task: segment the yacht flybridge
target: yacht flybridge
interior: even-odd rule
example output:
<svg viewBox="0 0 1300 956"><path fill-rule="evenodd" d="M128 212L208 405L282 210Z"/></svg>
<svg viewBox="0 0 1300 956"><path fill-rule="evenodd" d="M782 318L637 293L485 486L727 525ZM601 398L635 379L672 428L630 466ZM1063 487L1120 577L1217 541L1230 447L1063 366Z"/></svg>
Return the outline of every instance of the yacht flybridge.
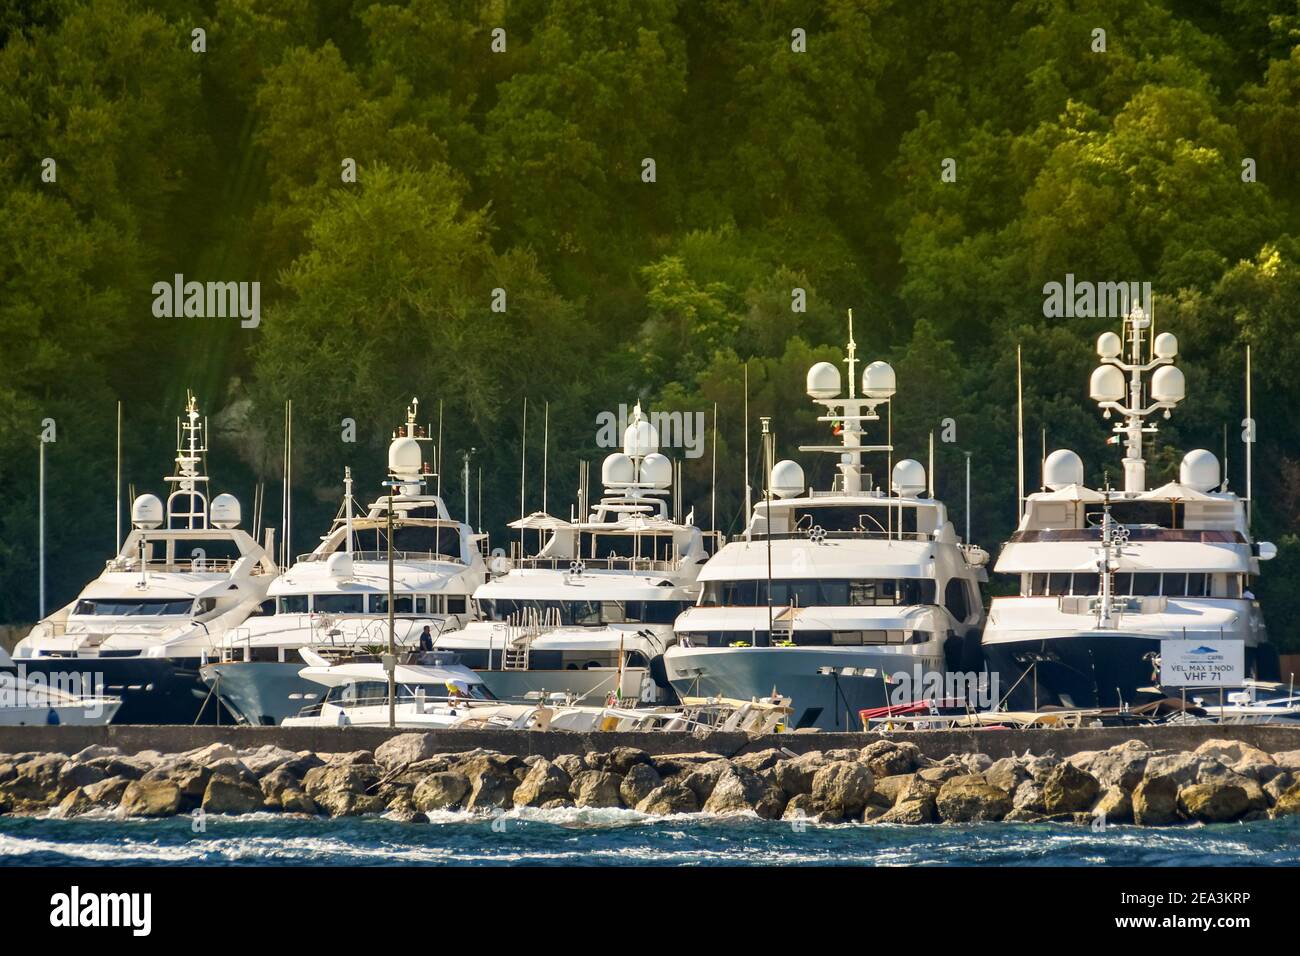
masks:
<svg viewBox="0 0 1300 956"><path fill-rule="evenodd" d="M350 468L345 472L344 499L333 525L313 552L303 555L272 584L268 596L274 600L274 614L252 618L227 634L201 673L215 695L249 724L278 724L319 699L321 686L299 675L303 668L302 648L329 660L366 658L386 651L389 638L390 546L392 563L392 614L395 646L401 652L417 651L424 628L429 628L431 639L462 626L473 616L469 598L488 576L484 556L489 538L451 517L442 498L424 486L436 478L421 445L430 441L428 427L417 424L418 400L411 401L405 423L394 430L388 453L389 490L356 517Z"/></svg>
<svg viewBox="0 0 1300 956"><path fill-rule="evenodd" d="M976 650L983 613L979 584L986 579L984 551L961 544L919 461L905 459L892 467L892 495L877 487L863 467L864 453L893 453L893 445L864 445L864 424L881 420L879 410L896 392L895 372L886 362L871 362L862 373L862 395L857 394L857 362L850 315L847 396L842 395L841 373L833 363L820 362L807 373L807 394L827 410L818 420L837 428L840 444L799 448L839 455L838 471L829 490L807 489L801 465L788 459L772 465L770 422L762 422L769 470L766 498L755 506L744 536L726 545L701 571L702 596L676 621L677 644L664 655L668 678L681 696L719 695L744 700L780 694L792 699L795 728L857 729L857 711L891 702L896 692L914 701L948 669L957 670L966 651ZM899 671L912 686L896 688Z"/></svg>
<svg viewBox="0 0 1300 956"><path fill-rule="evenodd" d="M1161 639L1243 641L1248 673L1262 680L1277 680L1278 658L1268 642L1261 611L1250 590L1250 580L1277 551L1269 542L1251 543L1248 502L1229 491L1216 456L1202 448L1185 454L1176 481L1148 490L1143 442L1157 427L1144 419L1158 411L1167 415L1185 396L1184 377L1175 364L1177 338L1167 331L1151 338L1151 320L1137 307L1124 319L1129 356L1122 356L1125 343L1112 331L1099 336L1097 348L1101 363L1091 377L1090 394L1108 417L1120 415L1112 442L1124 441L1123 490L1086 488L1082 460L1072 450L1056 450L1044 460L1041 491L1026 497L1018 529L1002 550L994 570L1021 579L1018 596L994 598L982 644L990 668L998 673L1006 704L1012 708L1125 706L1141 702L1144 689L1154 685Z"/></svg>
<svg viewBox="0 0 1300 956"><path fill-rule="evenodd" d="M671 642L673 619L696 599L698 572L710 555L713 536L670 509L675 470L671 460L659 452L659 435L637 404L626 429L622 451L609 455L602 464L603 497L588 510L583 490L572 521L538 512L510 524L521 534L512 558L498 557L493 578L474 593L480 620L437 639L436 649L456 651L462 662L474 668L499 699L516 699L548 693L565 693L578 700L628 699L655 702L672 697L659 661ZM526 550L530 539L540 542L533 553Z"/></svg>
<svg viewBox="0 0 1300 956"><path fill-rule="evenodd" d="M206 424L193 395L188 396L185 415L178 422L175 474L165 479L171 487L165 503L152 494L139 495L131 505L132 530L102 573L69 604L41 620L15 650L15 661L28 672L58 680L69 671L93 673L105 692L122 699L115 720L120 723L193 723L207 692L197 673L200 659L261 605L278 569L270 554L240 527L240 503L230 494L219 494L208 501L209 478L204 472Z"/></svg>

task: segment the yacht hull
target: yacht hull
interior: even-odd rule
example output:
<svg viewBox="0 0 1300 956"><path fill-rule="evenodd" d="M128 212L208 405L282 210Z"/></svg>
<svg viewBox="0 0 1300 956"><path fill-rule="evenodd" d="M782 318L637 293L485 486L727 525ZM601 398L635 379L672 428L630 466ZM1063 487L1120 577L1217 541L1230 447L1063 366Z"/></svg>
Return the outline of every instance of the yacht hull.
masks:
<svg viewBox="0 0 1300 956"><path fill-rule="evenodd" d="M942 656L903 655L857 650L836 651L822 647L814 648L763 647L687 648L671 648L664 659L669 682L681 697L719 696L739 699L768 698L774 691L791 700L793 729L814 728L825 731L861 731L858 710L888 705L892 689L881 674L912 673L919 664L921 675L945 672ZM874 670L872 676L842 676L845 668ZM836 674L819 673L820 668L832 668Z"/></svg>
<svg viewBox="0 0 1300 956"><path fill-rule="evenodd" d="M1086 632L1035 639L984 644L984 652L989 670L998 675L998 684L1009 708L1015 710L1036 710L1045 705L1083 708L1112 707L1142 702L1150 696L1138 690L1154 685L1152 655L1159 655L1160 637L1116 632Z"/></svg>
<svg viewBox="0 0 1300 956"><path fill-rule="evenodd" d="M305 665L300 661L290 663L268 662L232 662L204 665L200 671L204 682L237 718L250 725L277 726L288 718L297 716L304 708L318 703L325 691L322 686L299 676Z"/></svg>
<svg viewBox="0 0 1300 956"><path fill-rule="evenodd" d="M28 675L41 674L53 679L72 673L83 675L85 686L101 692L121 698L121 705L111 721L115 724L200 724L235 723L235 718L214 696L209 699L209 690L200 677L198 658L35 657L14 659Z"/></svg>

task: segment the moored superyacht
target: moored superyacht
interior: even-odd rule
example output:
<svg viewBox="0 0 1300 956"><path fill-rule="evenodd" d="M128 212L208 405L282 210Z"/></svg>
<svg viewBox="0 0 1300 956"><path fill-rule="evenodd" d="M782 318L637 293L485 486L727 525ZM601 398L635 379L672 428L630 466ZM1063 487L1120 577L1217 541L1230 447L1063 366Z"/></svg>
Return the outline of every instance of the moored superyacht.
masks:
<svg viewBox="0 0 1300 956"><path fill-rule="evenodd" d="M979 585L985 579L983 550L962 545L920 462L903 459L891 471L893 495L876 487L862 465L865 452L892 453L893 445L863 445L864 423L880 421L878 409L895 395L895 372L886 362L872 362L863 372L861 397L856 392L857 358L850 317L847 397L842 397L841 373L833 363L819 363L807 373L808 395L828 411L818 420L834 424L842 444L800 448L839 455L838 471L829 490L806 489L802 467L789 459L772 466L771 439L766 419L768 494L754 507L745 535L725 546L701 571L702 597L675 622L678 643L664 656L668 678L682 697L718 696L746 700L779 693L792 700L794 728L859 730L858 710L928 696L950 696L946 690L934 693L977 647L983 609Z"/></svg>
<svg viewBox="0 0 1300 956"><path fill-rule="evenodd" d="M575 521L537 512L510 524L521 533L513 558L499 557L494 576L473 595L480 620L437 638L436 649L453 651L479 674L498 699L516 699L545 692L598 703L610 697L656 702L672 699L672 692L663 676L661 658L672 640L674 619L698 596L697 574L714 549L715 536L695 526L692 516L679 517L680 503L671 500L675 469L671 460L659 452L659 433L637 404L625 432L622 451L609 455L601 466L602 498L587 508L584 479ZM532 553L525 548L531 538L539 543Z"/></svg>
<svg viewBox="0 0 1300 956"><path fill-rule="evenodd" d="M1101 363L1091 377L1090 392L1108 417L1120 415L1111 443L1125 442L1123 490L1087 488L1082 460L1072 450L1058 449L1044 459L1041 491L1026 496L1018 529L1000 552L994 571L1020 577L1019 595L993 599L983 641L984 654L1013 710L1046 707L1118 707L1140 703L1156 679L1161 641L1242 641L1248 675L1276 681L1279 666L1249 581L1277 551L1270 542L1252 543L1248 501L1229 491L1217 458L1204 448L1183 456L1177 481L1147 490L1144 436L1157 428L1144 420L1157 412L1169 413L1185 396L1184 374L1174 365L1178 340L1168 331L1152 337L1151 320L1137 307L1124 320L1127 348L1116 332L1103 333L1096 344Z"/></svg>
<svg viewBox="0 0 1300 956"><path fill-rule="evenodd" d="M204 472L206 423L192 394L178 428L175 474L165 479L172 486L165 503L151 493L138 496L131 505L132 530L103 572L66 606L41 620L15 650L14 659L29 674L40 673L55 681L68 671L90 672L106 693L121 698L116 723L195 723L207 691L199 676L199 662L226 634L259 608L279 570L270 554L240 527L240 503L228 493L208 499L209 477ZM209 708L208 719L217 719L216 708Z"/></svg>
<svg viewBox="0 0 1300 956"><path fill-rule="evenodd" d="M354 515L351 472L345 471L344 499L333 525L313 551L302 556L272 584L267 596L274 600L274 614L254 617L226 634L213 658L202 667L202 676L214 693L247 724L275 725L319 701L322 686L300 675L305 665L300 648L330 660L375 658L386 650L389 638L389 600L391 583L393 640L400 655L418 650L422 630L428 626L431 638L464 625L471 615L470 597L488 576L484 558L488 537L451 517L441 496L424 488L435 477L420 444L430 442L429 427L417 423L418 401L411 401L404 424L394 429L388 452L388 492L375 499L362 515Z"/></svg>

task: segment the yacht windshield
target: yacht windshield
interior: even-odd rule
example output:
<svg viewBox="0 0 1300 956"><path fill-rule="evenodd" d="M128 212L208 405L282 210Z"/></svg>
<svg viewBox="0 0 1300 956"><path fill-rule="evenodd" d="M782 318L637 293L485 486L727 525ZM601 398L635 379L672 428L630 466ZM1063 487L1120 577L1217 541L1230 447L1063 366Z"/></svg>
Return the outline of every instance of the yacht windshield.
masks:
<svg viewBox="0 0 1300 956"><path fill-rule="evenodd" d="M81 599L77 603L72 613L79 615L124 616L177 616L190 614L194 606L194 600L188 599L106 598L108 599Z"/></svg>

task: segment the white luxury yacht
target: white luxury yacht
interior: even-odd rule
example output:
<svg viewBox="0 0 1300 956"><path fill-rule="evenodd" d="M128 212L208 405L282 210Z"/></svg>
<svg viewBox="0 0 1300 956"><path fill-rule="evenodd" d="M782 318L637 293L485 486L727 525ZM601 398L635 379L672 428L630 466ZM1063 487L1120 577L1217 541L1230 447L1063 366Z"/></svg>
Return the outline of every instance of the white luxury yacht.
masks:
<svg viewBox="0 0 1300 956"><path fill-rule="evenodd" d="M1075 452L1060 448L1043 461L1043 490L1026 496L1019 526L1000 554L994 571L1020 577L1020 594L993 599L982 645L988 665L1000 675L1000 685L1010 708L1035 710L1046 705L1070 707L1118 707L1141 702L1140 690L1155 683L1161 640L1242 640L1248 673L1263 680L1277 680L1277 656L1268 642L1260 609L1250 590L1250 580L1277 551L1271 543L1251 544L1248 503L1229 491L1215 455L1200 448L1183 457L1177 481L1147 490L1143 438L1157 429L1143 419L1159 411L1165 414L1185 397L1184 376L1173 364L1178 340L1168 331L1151 338L1151 322L1139 307L1124 320L1130 356L1123 358L1124 344L1115 332L1102 333L1096 346L1102 363L1091 376L1090 392L1107 416L1120 415L1111 443L1125 442L1123 491L1085 487L1083 463Z"/></svg>
<svg viewBox="0 0 1300 956"><path fill-rule="evenodd" d="M895 372L886 362L873 362L863 371L863 396L856 395L856 351L850 315L847 397L842 397L841 371L828 361L816 364L807 375L808 394L828 410L819 420L834 424L842 444L800 448L839 456L838 472L829 490L807 489L801 466L787 459L772 467L771 434L763 421L769 484L766 499L754 506L747 531L712 558L701 572L702 597L675 622L678 642L664 657L669 680L680 696L718 695L743 700L782 694L792 699L795 729L859 730L857 714L862 709L928 697L966 696L974 687L947 689L944 673L958 670L966 653L975 650L984 614L980 590L986 553L960 543L943 504L927 493L926 469L916 460L902 460L892 470L893 495L876 487L861 463L865 452L893 452L892 445L863 445L864 423L879 421L878 410L895 392Z"/></svg>
<svg viewBox="0 0 1300 956"><path fill-rule="evenodd" d="M637 405L625 430L623 452L609 455L602 464L603 497L586 512L585 500L578 501L579 520L566 520L538 512L510 524L522 534L513 558L499 557L494 577L475 592L474 600L482 619L436 640L437 650L454 650L463 662L476 670L499 699L514 699L556 692L590 703L613 698L659 702L672 697L659 661L672 639L674 618L698 596L697 576L717 536L670 515L669 498L674 479L674 464L658 451L659 433ZM541 543L535 554L525 553L523 545L535 534Z"/></svg>
<svg viewBox="0 0 1300 956"><path fill-rule="evenodd" d="M269 553L240 527L240 503L228 493L208 499L208 477L204 472L206 424L190 394L184 418L178 422L176 473L166 479L172 487L165 504L152 494L139 495L131 505L131 530L118 553L74 601L40 621L15 650L15 660L30 674L40 672L55 680L68 671L92 671L106 692L123 699L115 720L120 723L194 723L207 692L197 672L201 658L260 606L279 570ZM215 708L209 708L209 719L216 719Z"/></svg>
<svg viewBox="0 0 1300 956"><path fill-rule="evenodd" d="M203 677L216 695L249 724L277 724L319 699L321 686L301 676L301 647L330 659L372 657L386 652L389 636L389 521L391 516L393 623L395 645L399 653L418 652L422 631L428 626L431 641L447 631L462 627L471 616L470 597L488 576L483 555L488 539L464 522L452 519L442 498L423 487L435 477L423 456L421 443L429 441L427 426L417 425L418 401L412 400L405 424L395 429L388 451L389 489L395 492L377 497L363 516L354 517L351 471L346 472L344 500L338 516L315 550L301 557L275 581L267 595L275 601L274 614L252 618L225 636L218 654L202 667Z"/></svg>

